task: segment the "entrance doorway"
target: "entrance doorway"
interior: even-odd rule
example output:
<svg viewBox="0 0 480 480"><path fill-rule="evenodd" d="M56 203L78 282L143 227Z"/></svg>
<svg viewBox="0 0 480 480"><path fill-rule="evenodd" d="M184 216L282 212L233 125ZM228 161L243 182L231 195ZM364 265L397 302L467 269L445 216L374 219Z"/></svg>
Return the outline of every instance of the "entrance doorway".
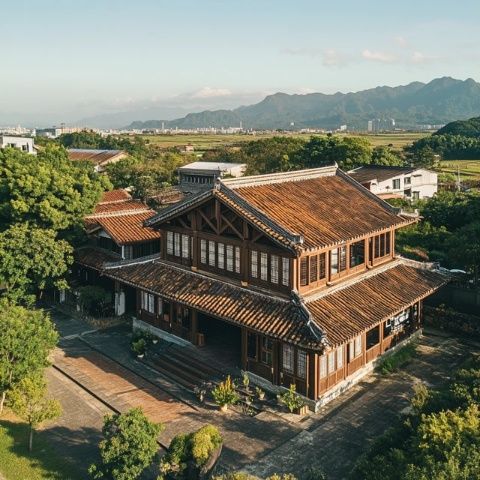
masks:
<svg viewBox="0 0 480 480"><path fill-rule="evenodd" d="M241 329L224 321L218 320L209 316L199 313L198 316L198 332L204 335L205 345L202 349L214 362L221 364L223 368L230 368L234 369L241 368Z"/></svg>

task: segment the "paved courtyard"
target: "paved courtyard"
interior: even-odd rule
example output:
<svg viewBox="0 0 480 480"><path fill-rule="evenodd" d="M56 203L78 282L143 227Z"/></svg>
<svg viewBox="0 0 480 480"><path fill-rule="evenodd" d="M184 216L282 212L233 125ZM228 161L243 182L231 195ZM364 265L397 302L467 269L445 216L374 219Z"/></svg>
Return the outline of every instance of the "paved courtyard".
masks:
<svg viewBox="0 0 480 480"><path fill-rule="evenodd" d="M443 381L468 353L469 348L451 338L426 335L420 341L417 358L403 372L386 376L370 375L343 396L328 405L317 414L301 419L266 411L252 418L237 410L222 414L215 409L200 406L191 394L144 364L134 359L125 347L124 331L114 329L80 334L90 329L85 325L55 314L60 331L67 333L55 355L55 368L48 373L52 392L64 405L65 414L45 434L51 434L64 454L74 459L79 453L72 447L79 445L83 464L88 465L95 457L104 413L126 410L139 405L152 420L164 423L166 428L160 437L161 444L167 446L175 434L194 430L207 423L213 423L220 428L224 437L224 449L220 466L220 470L241 469L262 477L277 472L290 472L300 475L307 466L319 466L332 480L345 478L359 455L367 449L370 442L389 427L408 404L415 383L421 381L433 384Z"/></svg>

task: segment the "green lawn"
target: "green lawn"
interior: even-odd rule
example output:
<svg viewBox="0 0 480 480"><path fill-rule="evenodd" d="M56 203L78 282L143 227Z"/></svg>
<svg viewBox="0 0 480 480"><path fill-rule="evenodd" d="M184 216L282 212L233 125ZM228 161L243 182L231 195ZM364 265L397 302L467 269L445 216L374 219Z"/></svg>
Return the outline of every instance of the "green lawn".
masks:
<svg viewBox="0 0 480 480"><path fill-rule="evenodd" d="M466 180L480 180L480 160L446 160L441 162L440 170L443 172L452 174L457 175L457 170L459 170L461 179Z"/></svg>
<svg viewBox="0 0 480 480"><path fill-rule="evenodd" d="M242 142L251 141L268 138L275 136L283 136L309 138L311 134L287 133L247 135L241 134L222 135L206 134L181 134L169 135L165 134L151 135L145 135L142 137L150 142L163 148L182 146L189 144L193 145L196 151L205 151L223 145L235 145ZM369 140L373 146L386 145L393 145L393 147L398 149L419 139L427 135L423 133L403 133L369 134L345 134L365 138ZM343 134L337 134L343 136Z"/></svg>
<svg viewBox="0 0 480 480"><path fill-rule="evenodd" d="M41 434L35 435L34 438L33 453L28 452L27 440L28 438L28 429L24 424L18 423L12 415L8 414L4 414L0 420L0 472L6 480L79 480L82 478L78 472L60 457L56 453L46 442Z"/></svg>

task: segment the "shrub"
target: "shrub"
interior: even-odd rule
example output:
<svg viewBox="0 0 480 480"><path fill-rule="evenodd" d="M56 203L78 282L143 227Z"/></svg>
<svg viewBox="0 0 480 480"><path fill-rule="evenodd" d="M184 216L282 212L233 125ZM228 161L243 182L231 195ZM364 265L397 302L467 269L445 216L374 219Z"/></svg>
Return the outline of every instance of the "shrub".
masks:
<svg viewBox="0 0 480 480"><path fill-rule="evenodd" d="M174 437L165 456L161 459L160 468L162 475L160 478L166 475L177 478L184 478L190 465L198 470L206 465L211 456L222 444L223 440L217 428L212 425L207 425L194 432L187 434L180 434Z"/></svg>
<svg viewBox="0 0 480 480"><path fill-rule="evenodd" d="M394 372L409 362L416 352L416 344L410 343L387 357L380 362L377 368L382 374L386 375Z"/></svg>
<svg viewBox="0 0 480 480"><path fill-rule="evenodd" d="M239 396L236 391L235 385L229 374L226 379L218 385L212 390L212 395L216 403L221 407L232 405L236 404L239 400Z"/></svg>
<svg viewBox="0 0 480 480"><path fill-rule="evenodd" d="M79 296L79 305L83 312L93 316L105 316L111 306L112 300L110 292L99 286L82 286L77 289Z"/></svg>
<svg viewBox="0 0 480 480"><path fill-rule="evenodd" d="M137 355L141 355L145 354L146 350L147 344L144 338L140 338L137 340L132 341L131 345L131 349L133 353Z"/></svg>
<svg viewBox="0 0 480 480"><path fill-rule="evenodd" d="M296 393L296 388L295 384L291 384L289 389L281 395L280 400L288 409L292 414L296 410L304 406L305 404L304 400Z"/></svg>

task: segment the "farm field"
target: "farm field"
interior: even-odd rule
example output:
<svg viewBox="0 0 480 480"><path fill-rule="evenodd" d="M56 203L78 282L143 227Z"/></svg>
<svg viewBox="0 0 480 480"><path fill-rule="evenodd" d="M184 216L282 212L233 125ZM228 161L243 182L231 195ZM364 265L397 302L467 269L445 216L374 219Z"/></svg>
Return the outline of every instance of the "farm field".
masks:
<svg viewBox="0 0 480 480"><path fill-rule="evenodd" d="M440 171L456 175L458 170L459 171L461 179L466 180L480 180L480 159L476 160L445 160L441 162Z"/></svg>
<svg viewBox="0 0 480 480"><path fill-rule="evenodd" d="M157 145L163 148L181 147L187 145L192 145L198 153L221 146L236 145L242 142L245 142L269 138L276 136L289 136L303 138L308 138L315 135L296 133L270 133L262 134L260 133L255 135L245 134L218 135L214 134L178 134L172 135L168 134L144 135L142 137L153 145ZM387 134L364 134L360 135L350 134L345 134L358 137L367 138L373 146L388 145L392 145L394 148L399 149L428 134L422 133L389 133Z"/></svg>

